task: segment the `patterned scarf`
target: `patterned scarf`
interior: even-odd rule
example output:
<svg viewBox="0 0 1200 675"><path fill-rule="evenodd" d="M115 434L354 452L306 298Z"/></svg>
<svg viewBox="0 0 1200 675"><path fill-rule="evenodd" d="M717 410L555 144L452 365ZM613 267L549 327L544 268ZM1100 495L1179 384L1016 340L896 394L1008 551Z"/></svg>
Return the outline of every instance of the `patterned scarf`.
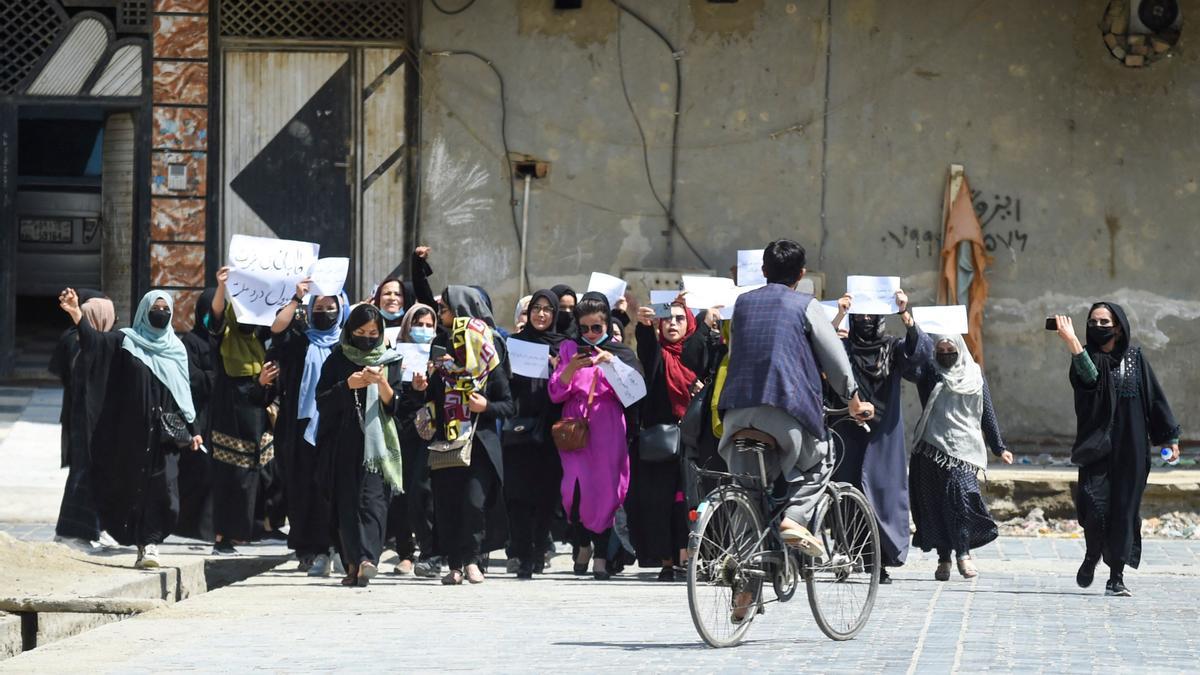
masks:
<svg viewBox="0 0 1200 675"><path fill-rule="evenodd" d="M403 468L400 442L395 422L391 415L384 411L379 396L379 387L374 383L364 389L350 390L360 415L360 423L364 437L364 465L368 472L382 475L393 488L402 492L403 480ZM348 328L342 332L341 343L343 354L353 363L360 366L382 366L385 373L389 364L397 360L399 355L387 347L381 333L379 341L371 351L363 352L348 342L353 330ZM400 395L398 391L392 395Z"/></svg>
<svg viewBox="0 0 1200 675"><path fill-rule="evenodd" d="M445 394L443 407L445 424L445 440L453 442L468 437L473 431L468 402L471 393L485 391L490 373L501 365L500 356L494 344L494 333L483 320L466 317L454 318L451 340L452 361L442 368L442 377L445 384Z"/></svg>

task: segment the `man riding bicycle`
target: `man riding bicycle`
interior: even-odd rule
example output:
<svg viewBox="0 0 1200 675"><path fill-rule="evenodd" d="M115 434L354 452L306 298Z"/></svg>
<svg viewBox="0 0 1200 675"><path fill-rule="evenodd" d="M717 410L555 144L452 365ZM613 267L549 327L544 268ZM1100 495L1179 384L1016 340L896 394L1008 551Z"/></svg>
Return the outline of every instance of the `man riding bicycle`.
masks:
<svg viewBox="0 0 1200 675"><path fill-rule="evenodd" d="M783 239L770 243L765 249L762 269L767 285L738 297L733 318L727 379L717 408L723 413L723 432L718 451L734 475L758 475L759 467L755 453L737 451L734 440L740 436L771 437L763 457L769 483L777 486L775 497L793 501L779 524L782 541L816 559L824 555L824 546L806 527L833 470L824 417L822 373L834 392L848 403L851 415L860 421L873 417L873 405L860 401L847 354L820 304L811 296L794 290L806 272L806 250L794 241Z"/></svg>

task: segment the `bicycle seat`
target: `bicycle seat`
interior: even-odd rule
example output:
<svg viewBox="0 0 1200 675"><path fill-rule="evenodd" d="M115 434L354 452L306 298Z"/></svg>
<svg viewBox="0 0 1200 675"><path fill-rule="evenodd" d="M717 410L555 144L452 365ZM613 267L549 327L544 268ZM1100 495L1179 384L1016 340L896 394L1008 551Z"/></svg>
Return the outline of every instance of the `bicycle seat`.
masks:
<svg viewBox="0 0 1200 675"><path fill-rule="evenodd" d="M777 443L776 439L771 435L753 428L745 428L734 433L732 438L736 448L740 451L760 451L776 447Z"/></svg>

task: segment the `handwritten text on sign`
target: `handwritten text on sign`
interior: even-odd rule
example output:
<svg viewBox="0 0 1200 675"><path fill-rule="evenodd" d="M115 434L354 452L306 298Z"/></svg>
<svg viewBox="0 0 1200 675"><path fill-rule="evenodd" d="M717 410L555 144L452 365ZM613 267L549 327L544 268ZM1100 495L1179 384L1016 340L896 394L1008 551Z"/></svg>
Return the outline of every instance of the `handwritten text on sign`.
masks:
<svg viewBox="0 0 1200 675"><path fill-rule="evenodd" d="M271 325L279 308L287 304L294 293L297 282L305 278L318 257L319 245L315 243L240 235L234 235L230 240L228 261L231 268L227 284L227 295L236 308L239 323L266 326Z"/></svg>

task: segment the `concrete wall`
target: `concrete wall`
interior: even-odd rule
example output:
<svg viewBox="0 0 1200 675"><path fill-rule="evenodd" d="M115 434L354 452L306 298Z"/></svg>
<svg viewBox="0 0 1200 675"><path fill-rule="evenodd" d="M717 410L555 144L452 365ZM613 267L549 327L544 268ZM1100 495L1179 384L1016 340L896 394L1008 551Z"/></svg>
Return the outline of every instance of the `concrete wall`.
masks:
<svg viewBox="0 0 1200 675"><path fill-rule="evenodd" d="M1092 300L1107 297L1125 305L1186 430L1200 426L1200 411L1185 395L1200 386L1192 345L1198 337L1197 256L1190 229L1200 204L1200 63L1187 28L1172 57L1143 70L1128 69L1109 56L1098 27L1107 3L1101 0L987 2L838 0L827 32L824 2L764 0L712 5L702 0L628 0L683 48L683 106L677 216L707 264L692 256L676 237L669 259L662 210L649 192L636 128L620 89L616 9L606 1L586 0L582 11L554 13L548 0L492 0L451 18L427 6L421 34L426 49L473 49L492 60L505 78L510 149L554 162L531 200L529 267L535 288L565 279L583 285L588 272L664 266L728 269L735 250L789 235L809 246L811 268L828 274L828 296L841 293L846 273L900 274L917 302L933 301L935 276L939 232L944 175L950 162L965 163L995 258L985 332L989 379L1010 441L1028 441L1073 433L1066 350L1041 328L1047 312L1068 311L1081 319ZM477 282L494 289L499 315L507 317L516 291L518 253L503 173L497 81L484 64L464 56L423 58L421 238L435 247L436 282ZM673 74L668 50L647 30L626 15L619 21L630 95L649 137L654 183L666 198ZM1184 19L1200 18L1200 1L1183 1Z"/></svg>

